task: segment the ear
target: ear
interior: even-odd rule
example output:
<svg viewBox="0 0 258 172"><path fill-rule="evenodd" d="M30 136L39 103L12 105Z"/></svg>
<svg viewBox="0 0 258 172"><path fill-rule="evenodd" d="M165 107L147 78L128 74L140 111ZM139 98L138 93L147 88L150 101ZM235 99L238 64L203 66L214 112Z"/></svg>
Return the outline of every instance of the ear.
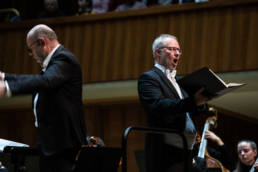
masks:
<svg viewBox="0 0 258 172"><path fill-rule="evenodd" d="M38 41L38 45L43 46L45 45L45 43L43 39L39 38Z"/></svg>
<svg viewBox="0 0 258 172"><path fill-rule="evenodd" d="M156 48L155 53L156 53L156 57L159 57L161 52L162 51L158 48Z"/></svg>
<svg viewBox="0 0 258 172"><path fill-rule="evenodd" d="M254 149L255 157L257 156L257 149Z"/></svg>
<svg viewBox="0 0 258 172"><path fill-rule="evenodd" d="M160 53L160 49L158 48L157 47L155 51L156 53L157 54L159 55Z"/></svg>

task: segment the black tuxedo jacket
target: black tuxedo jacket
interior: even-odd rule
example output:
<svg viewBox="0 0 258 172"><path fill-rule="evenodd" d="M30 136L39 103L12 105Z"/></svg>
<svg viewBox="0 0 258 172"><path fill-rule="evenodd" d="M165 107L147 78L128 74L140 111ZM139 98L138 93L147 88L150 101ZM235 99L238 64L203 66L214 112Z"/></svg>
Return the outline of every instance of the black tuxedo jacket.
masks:
<svg viewBox="0 0 258 172"><path fill-rule="evenodd" d="M86 133L85 122L83 117L82 90L82 74L80 65L76 57L62 46L60 46L54 53L44 73L33 75L22 75L6 74L5 78L8 82L12 95L27 94L34 94L39 93L36 110L37 111L38 129L38 142L42 152L46 155L52 155L67 149L79 149L82 144L86 144Z"/></svg>
<svg viewBox="0 0 258 172"><path fill-rule="evenodd" d="M186 92L182 89L181 89L184 99L180 99L180 98L176 90L172 84L162 71L157 68L158 67L154 67L149 71L144 73L139 77L138 82L138 90L139 98L146 112L147 116L147 122L148 126L152 127L163 128L171 129L182 133L185 129L186 117L186 111L192 116L199 113L199 108L196 107L193 98L188 96ZM164 143L163 135L152 134L146 136L146 144L145 148L146 152L146 168L148 172L157 172L161 171L165 164L170 162L171 156L179 156L177 155L164 155L168 152Z"/></svg>
<svg viewBox="0 0 258 172"><path fill-rule="evenodd" d="M186 112L193 114L198 111L195 105L193 98L189 97L185 91L181 87L181 91L183 95L184 99L180 99L180 98L176 90L172 84L162 71L155 67L154 67L148 72L146 72L141 75L138 81L138 89L139 97L147 113L147 119L148 125L152 127L167 128L183 132L185 128Z"/></svg>

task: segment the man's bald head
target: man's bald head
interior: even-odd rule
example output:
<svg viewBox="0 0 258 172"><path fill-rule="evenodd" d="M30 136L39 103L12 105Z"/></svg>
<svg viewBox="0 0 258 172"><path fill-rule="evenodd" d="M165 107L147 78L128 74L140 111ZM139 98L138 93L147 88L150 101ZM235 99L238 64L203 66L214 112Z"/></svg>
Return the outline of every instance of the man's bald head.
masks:
<svg viewBox="0 0 258 172"><path fill-rule="evenodd" d="M40 25L37 25L30 30L27 35L27 39L30 38L32 38L37 39L41 37L45 37L49 39L50 40L57 40L57 36L55 32L49 27L48 26L43 24L38 24Z"/></svg>
<svg viewBox="0 0 258 172"><path fill-rule="evenodd" d="M54 48L59 45L59 42L58 42L56 33L49 27L48 26L43 24L40 24L35 26L28 32L26 42L27 42L27 46L29 51L29 55L33 57L38 63L42 65L42 64L45 59Z"/></svg>

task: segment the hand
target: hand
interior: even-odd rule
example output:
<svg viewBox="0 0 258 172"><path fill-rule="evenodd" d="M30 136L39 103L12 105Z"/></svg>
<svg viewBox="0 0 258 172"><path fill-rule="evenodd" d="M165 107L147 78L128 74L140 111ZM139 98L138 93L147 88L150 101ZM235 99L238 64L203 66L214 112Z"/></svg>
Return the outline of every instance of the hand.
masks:
<svg viewBox="0 0 258 172"><path fill-rule="evenodd" d="M205 138L208 139L209 139L215 142L220 146L223 146L224 144L224 142L214 133L208 130L206 131L205 132Z"/></svg>
<svg viewBox="0 0 258 172"><path fill-rule="evenodd" d="M253 166L257 171L258 169L258 161L256 161Z"/></svg>
<svg viewBox="0 0 258 172"><path fill-rule="evenodd" d="M4 97L6 93L6 86L4 81L0 81L0 98Z"/></svg>
<svg viewBox="0 0 258 172"><path fill-rule="evenodd" d="M206 172L207 170L207 165L205 159L201 158L197 156L196 155L193 159L193 167L194 171L199 172Z"/></svg>
<svg viewBox="0 0 258 172"><path fill-rule="evenodd" d="M203 88L202 88L196 92L194 96L194 99L197 106L199 106L204 105L209 99L210 101L210 98L206 96L203 95L202 93L203 93L205 89Z"/></svg>
<svg viewBox="0 0 258 172"><path fill-rule="evenodd" d="M0 72L0 80L3 80L3 72Z"/></svg>

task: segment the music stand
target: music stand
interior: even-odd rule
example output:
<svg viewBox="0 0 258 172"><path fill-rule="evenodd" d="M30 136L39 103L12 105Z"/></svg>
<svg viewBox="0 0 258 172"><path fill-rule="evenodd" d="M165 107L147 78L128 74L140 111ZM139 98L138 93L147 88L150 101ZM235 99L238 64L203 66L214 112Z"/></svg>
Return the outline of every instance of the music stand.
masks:
<svg viewBox="0 0 258 172"><path fill-rule="evenodd" d="M87 171L102 172L117 172L121 155L121 150L120 148L102 147L96 147L98 148L90 147L83 147L81 151L78 159L76 163L76 165L75 172L83 172Z"/></svg>
<svg viewBox="0 0 258 172"><path fill-rule="evenodd" d="M29 147L29 145L21 143L8 140L4 139L0 139L0 152L2 152L6 154L10 154L11 156L11 163L15 164L14 165L14 171L17 172L22 172L26 171L25 161L25 157L29 155L37 155L38 153L36 149L32 148Z"/></svg>
<svg viewBox="0 0 258 172"><path fill-rule="evenodd" d="M25 163L25 160L27 156L34 156L38 155L38 153L37 149L29 147L21 146L7 146L5 147L4 148L3 153L6 153L11 155L11 161L14 165L14 172L23 172L27 171Z"/></svg>

